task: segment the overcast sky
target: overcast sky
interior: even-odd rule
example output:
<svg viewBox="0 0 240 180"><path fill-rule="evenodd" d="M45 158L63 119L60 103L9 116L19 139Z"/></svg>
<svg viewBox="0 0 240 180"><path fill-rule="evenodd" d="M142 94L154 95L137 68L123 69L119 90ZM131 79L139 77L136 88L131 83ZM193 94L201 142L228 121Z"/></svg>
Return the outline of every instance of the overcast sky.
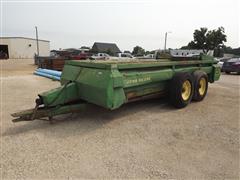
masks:
<svg viewBox="0 0 240 180"><path fill-rule="evenodd" d="M6 36L14 36L35 37L35 26L38 26L39 34L40 39L50 40L51 49L66 48L72 47L78 48L84 45L91 46L95 42L115 42L121 50L131 50L134 46L139 45L148 50L158 49L164 47L164 35L166 31L172 31L168 36L167 48L179 48L192 40L193 31L201 27L206 27L210 29L216 29L217 27L224 26L227 37L227 45L234 47L239 47L239 30L240 10L238 0L185 0L133 1L135 0L127 1L116 1L112 0L106 1L97 0L93 1L69 2L56 2L52 1L44 2L25 1L20 2L8 0L9 1L2 1L2 11L1 15L2 27L1 35Z"/></svg>

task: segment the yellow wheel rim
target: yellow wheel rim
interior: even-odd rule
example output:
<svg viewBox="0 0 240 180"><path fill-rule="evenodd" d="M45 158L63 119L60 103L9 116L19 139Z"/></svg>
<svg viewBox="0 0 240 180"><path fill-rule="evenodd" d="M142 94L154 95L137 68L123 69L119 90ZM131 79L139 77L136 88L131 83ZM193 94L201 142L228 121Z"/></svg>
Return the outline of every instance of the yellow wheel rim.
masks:
<svg viewBox="0 0 240 180"><path fill-rule="evenodd" d="M202 77L199 82L199 89L198 90L200 95L203 96L206 90L206 79Z"/></svg>
<svg viewBox="0 0 240 180"><path fill-rule="evenodd" d="M191 86L192 86L189 80L187 80L183 83L182 88L182 94L181 94L184 101L188 100L190 97L192 89Z"/></svg>

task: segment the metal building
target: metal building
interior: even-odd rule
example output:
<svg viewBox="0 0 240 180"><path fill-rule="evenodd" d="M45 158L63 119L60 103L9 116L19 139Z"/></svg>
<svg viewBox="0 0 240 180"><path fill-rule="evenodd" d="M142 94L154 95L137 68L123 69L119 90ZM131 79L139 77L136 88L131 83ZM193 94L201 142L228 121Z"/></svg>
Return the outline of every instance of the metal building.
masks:
<svg viewBox="0 0 240 180"><path fill-rule="evenodd" d="M1 56L0 58L3 57L13 59L24 59L33 58L36 53L37 55L37 43L36 39L23 37L0 37L0 52ZM50 54L50 41L46 40L38 40L39 52L39 56L49 56Z"/></svg>
<svg viewBox="0 0 240 180"><path fill-rule="evenodd" d="M118 47L115 43L109 43L95 42L93 46L92 47L91 52L96 53L108 53L110 55L117 55L117 53L121 53L120 49Z"/></svg>

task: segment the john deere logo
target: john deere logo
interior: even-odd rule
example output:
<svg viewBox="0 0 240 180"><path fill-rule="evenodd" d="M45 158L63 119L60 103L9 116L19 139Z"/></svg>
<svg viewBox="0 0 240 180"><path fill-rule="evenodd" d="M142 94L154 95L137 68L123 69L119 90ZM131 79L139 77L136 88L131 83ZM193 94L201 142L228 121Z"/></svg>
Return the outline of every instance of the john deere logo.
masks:
<svg viewBox="0 0 240 180"><path fill-rule="evenodd" d="M149 77L145 77L141 78L131 79L126 80L126 84L133 84L140 83L148 81L151 81L151 78Z"/></svg>

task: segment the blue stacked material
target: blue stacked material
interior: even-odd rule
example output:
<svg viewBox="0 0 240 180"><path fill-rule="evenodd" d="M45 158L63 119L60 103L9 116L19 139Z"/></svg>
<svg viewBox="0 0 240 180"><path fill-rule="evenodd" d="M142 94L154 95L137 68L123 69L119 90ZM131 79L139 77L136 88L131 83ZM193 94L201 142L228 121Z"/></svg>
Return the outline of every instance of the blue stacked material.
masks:
<svg viewBox="0 0 240 180"><path fill-rule="evenodd" d="M60 77L62 73L62 72L59 71L46 69L38 68L37 71L42 72L48 74L49 74Z"/></svg>
<svg viewBox="0 0 240 180"><path fill-rule="evenodd" d="M45 77L55 80L60 80L61 78L61 76L62 72L53 70L38 68L34 73L34 74Z"/></svg>

